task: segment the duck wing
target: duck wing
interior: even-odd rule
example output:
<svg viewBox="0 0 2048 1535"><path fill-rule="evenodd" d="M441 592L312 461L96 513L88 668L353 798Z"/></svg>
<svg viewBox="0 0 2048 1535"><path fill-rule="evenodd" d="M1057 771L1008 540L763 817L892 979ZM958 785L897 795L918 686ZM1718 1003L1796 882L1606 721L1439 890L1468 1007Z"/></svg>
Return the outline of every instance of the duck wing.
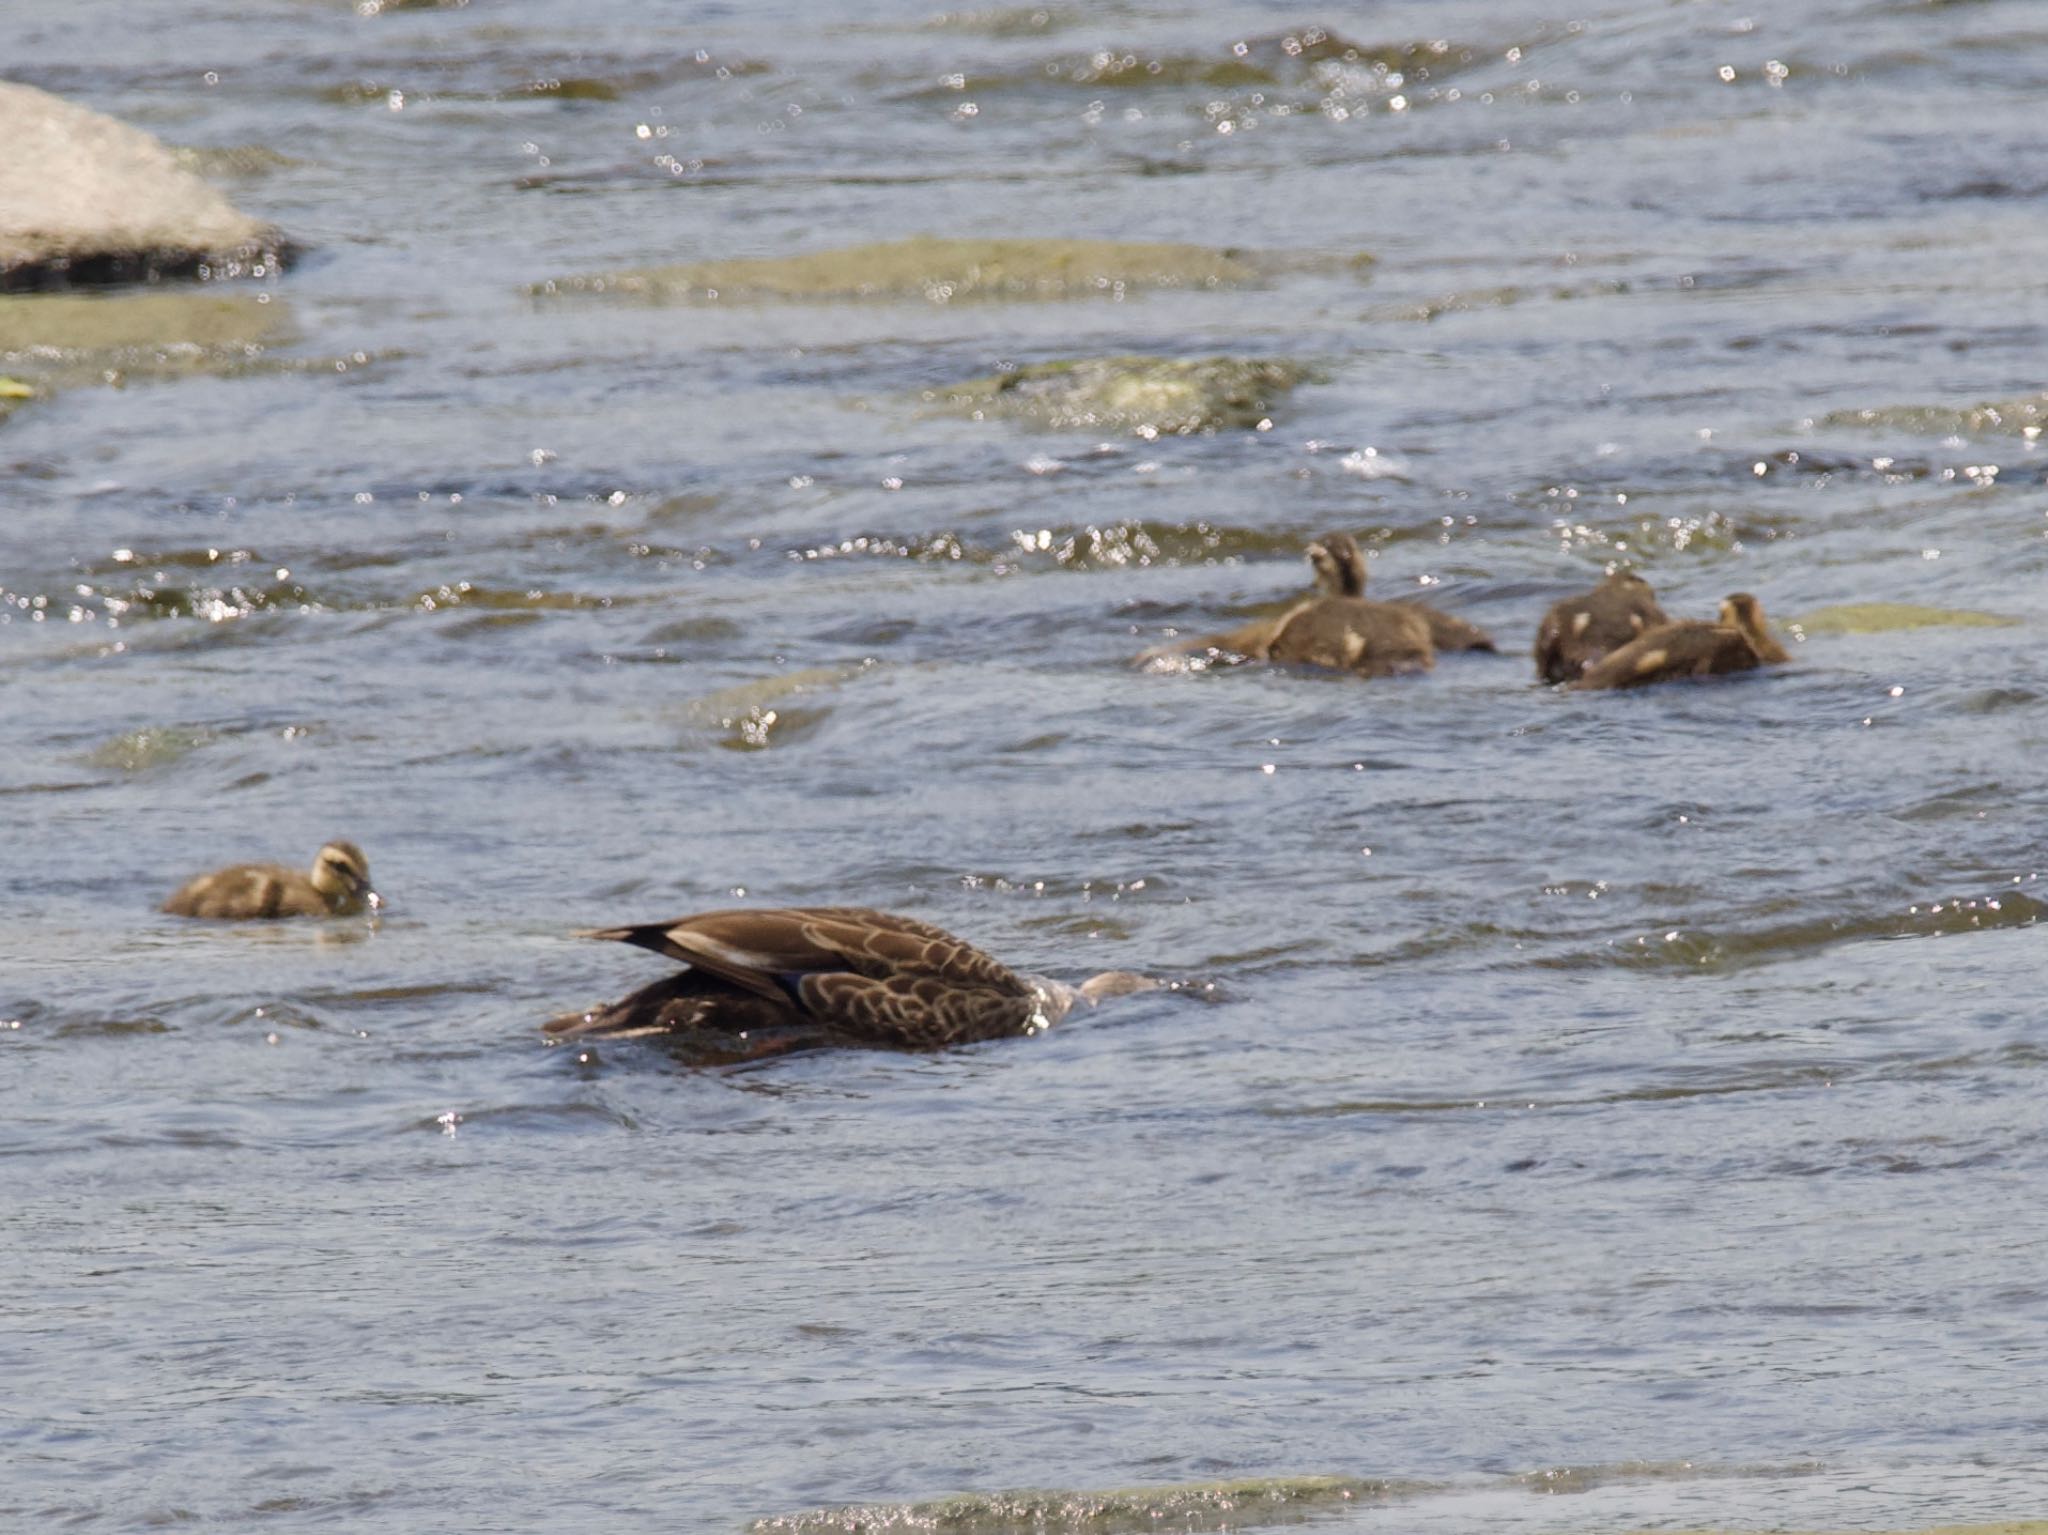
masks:
<svg viewBox="0 0 2048 1535"><path fill-rule="evenodd" d="M627 942L664 954L756 998L773 1002L862 1040L925 1047L1027 1030L1043 1005L1039 990L986 953L931 924L864 907L738 909L701 914L669 922L604 930L588 936Z"/></svg>
<svg viewBox="0 0 2048 1535"><path fill-rule="evenodd" d="M674 1037L688 1044L693 1057L706 1061L735 1061L830 1043L825 1031L786 1000L765 997L695 968L671 973L615 1002L554 1018L544 1025L544 1033L559 1038L599 1038Z"/></svg>

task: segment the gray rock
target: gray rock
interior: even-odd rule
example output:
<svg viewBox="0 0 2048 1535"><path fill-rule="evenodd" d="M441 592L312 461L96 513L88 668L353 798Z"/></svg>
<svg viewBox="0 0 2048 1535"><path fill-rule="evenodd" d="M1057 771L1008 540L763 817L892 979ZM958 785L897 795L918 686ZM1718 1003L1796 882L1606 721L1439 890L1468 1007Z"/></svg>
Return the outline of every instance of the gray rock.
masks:
<svg viewBox="0 0 2048 1535"><path fill-rule="evenodd" d="M0 271L0 291L47 288L70 284L151 281L167 276L265 276L296 254L276 230L237 211L220 193L179 164L170 149L139 130L30 86L0 81Z"/></svg>

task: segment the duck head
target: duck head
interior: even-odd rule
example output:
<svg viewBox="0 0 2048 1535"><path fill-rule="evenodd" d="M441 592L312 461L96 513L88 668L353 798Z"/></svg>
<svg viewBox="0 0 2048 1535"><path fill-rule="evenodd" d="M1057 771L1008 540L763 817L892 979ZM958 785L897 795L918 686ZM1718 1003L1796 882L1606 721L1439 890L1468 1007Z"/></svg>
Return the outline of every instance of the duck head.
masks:
<svg viewBox="0 0 2048 1535"><path fill-rule="evenodd" d="M1789 655L1769 632L1761 602L1750 593L1734 593L1725 598L1720 607L1719 620L1722 624L1739 630L1755 649L1760 660L1770 663L1780 663L1790 660Z"/></svg>
<svg viewBox="0 0 2048 1535"><path fill-rule="evenodd" d="M367 859L359 847L351 841L337 840L324 844L316 856L309 877L314 887L336 914L353 914L367 907L372 910L380 909L384 900L371 888Z"/></svg>
<svg viewBox="0 0 2048 1535"><path fill-rule="evenodd" d="M1358 597L1363 596L1366 574L1366 562L1354 539L1348 533L1336 532L1308 545L1307 554L1319 589L1331 596Z"/></svg>

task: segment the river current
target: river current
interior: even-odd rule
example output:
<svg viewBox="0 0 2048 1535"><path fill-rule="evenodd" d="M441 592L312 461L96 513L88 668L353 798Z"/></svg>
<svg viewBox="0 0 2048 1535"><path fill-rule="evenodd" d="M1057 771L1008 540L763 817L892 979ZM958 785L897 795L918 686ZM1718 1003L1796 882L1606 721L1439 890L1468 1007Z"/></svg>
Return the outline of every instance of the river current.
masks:
<svg viewBox="0 0 2048 1535"><path fill-rule="evenodd" d="M271 282L0 301L0 371L40 390L0 425L0 1526L24 1529L710 1530L837 1504L1327 1473L1389 1480L1385 1499L1317 1515L1344 1529L1890 1528L2040 1515L2048 1505L2048 1007L2041 998L2048 743L2048 173L2040 152L2048 15L2030 3L1398 1L1322 12L1205 0L971 10L875 5L11 1L0 14L0 72L143 126L307 251ZM661 975L663 962L575 931L729 905L833 902L909 912L1048 974L1136 968L1180 982L1022 1038L938 1054L822 1053L702 1070L642 1042L550 1049L539 1025ZM915 238L1167 242L1261 255L1256 280L1032 296L633 296L560 280L679 263L780 258ZM1310 539L1356 533L1377 595L1422 595L1493 630L1502 648L1382 682L1252 666L1146 672L1131 656L1299 593ZM1536 686L1526 650L1542 609L1618 561L1638 564L1675 614L1758 593L1794 662L1727 683L1581 695ZM1259 418L1180 436L946 409L958 382L1037 362L1129 356L1284 358L1303 380ZM185 876L246 857L302 864L328 836L360 841L390 906L378 921L206 925L156 911ZM169 304L169 333L74 346L67 327Z"/></svg>

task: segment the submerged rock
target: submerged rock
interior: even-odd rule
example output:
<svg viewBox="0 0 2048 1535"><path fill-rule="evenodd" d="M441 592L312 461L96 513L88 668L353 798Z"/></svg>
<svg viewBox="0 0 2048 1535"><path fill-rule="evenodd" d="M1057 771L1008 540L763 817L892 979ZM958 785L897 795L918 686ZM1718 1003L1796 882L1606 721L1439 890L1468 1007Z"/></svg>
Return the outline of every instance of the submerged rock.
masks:
<svg viewBox="0 0 2048 1535"><path fill-rule="evenodd" d="M598 295L664 303L728 300L894 300L919 297L935 303L975 299L1057 299L1125 296L1128 292L1155 289L1226 289L1256 285L1280 270L1369 266L1369 255L1338 261L1179 244L1047 239L954 240L922 237L783 257L742 259L637 269L547 280L529 290L539 296Z"/></svg>
<svg viewBox="0 0 2048 1535"><path fill-rule="evenodd" d="M299 339L288 304L268 291L226 291L209 287L178 286L126 292L50 292L0 296L0 375L10 376L14 389L0 384L0 420L8 413L10 391L44 398L71 388L116 386L199 375L220 378L289 374L346 377L403 354L394 351L285 356L283 350Z"/></svg>
<svg viewBox="0 0 2048 1535"><path fill-rule="evenodd" d="M1820 634L1871 634L1928 627L2009 627L2020 622L2016 618L1975 610L1948 609L1887 602L1836 605L1818 609L1787 623L1787 628L1800 636Z"/></svg>
<svg viewBox="0 0 2048 1535"><path fill-rule="evenodd" d="M1915 435L1946 436L2016 435L2031 441L2039 438L2048 423L2048 393L2001 401L1989 401L1966 407L1936 406L1905 406L1839 411L1820 417L1820 426L1901 431Z"/></svg>
<svg viewBox="0 0 2048 1535"><path fill-rule="evenodd" d="M171 149L139 130L30 86L0 81L0 237L0 291L91 283L154 281L167 276L265 276L291 257L292 247L275 229L239 212L220 193L179 164Z"/></svg>
<svg viewBox="0 0 2048 1535"><path fill-rule="evenodd" d="M290 330L288 307L280 301L260 302L262 295L186 289L125 294L47 294L0 297L0 358L19 358L55 364L74 358L99 366L134 360L146 354L231 352L241 354L285 338Z"/></svg>
<svg viewBox="0 0 2048 1535"><path fill-rule="evenodd" d="M756 751L798 740L814 732L832 713L829 703L805 707L791 701L809 695L828 694L869 671L874 663L866 661L851 665L806 668L723 688L689 702L684 715L693 729L710 733L716 744L735 751Z"/></svg>
<svg viewBox="0 0 2048 1535"><path fill-rule="evenodd" d="M1149 437L1256 427L1299 384L1314 377L1310 369L1292 362L1219 356L1198 359L1124 356L1033 364L924 394L934 406L980 417L999 416L1029 419L1053 428L1117 429Z"/></svg>
<svg viewBox="0 0 2048 1535"><path fill-rule="evenodd" d="M120 294L46 293L0 297L0 423L19 404L69 388L202 373L225 375L270 366L269 348L292 335L289 314L283 302L258 303L258 296L197 289L178 289Z"/></svg>
<svg viewBox="0 0 2048 1535"><path fill-rule="evenodd" d="M964 1495L921 1503L830 1508L756 1520L748 1527L751 1535L871 1535L885 1531L941 1532L945 1535L1126 1535L1141 1531L1220 1532L1298 1522L1364 1501L1398 1495L1412 1489L1384 1481L1326 1476L1296 1476L1247 1479L1101 1491L1031 1490Z"/></svg>

